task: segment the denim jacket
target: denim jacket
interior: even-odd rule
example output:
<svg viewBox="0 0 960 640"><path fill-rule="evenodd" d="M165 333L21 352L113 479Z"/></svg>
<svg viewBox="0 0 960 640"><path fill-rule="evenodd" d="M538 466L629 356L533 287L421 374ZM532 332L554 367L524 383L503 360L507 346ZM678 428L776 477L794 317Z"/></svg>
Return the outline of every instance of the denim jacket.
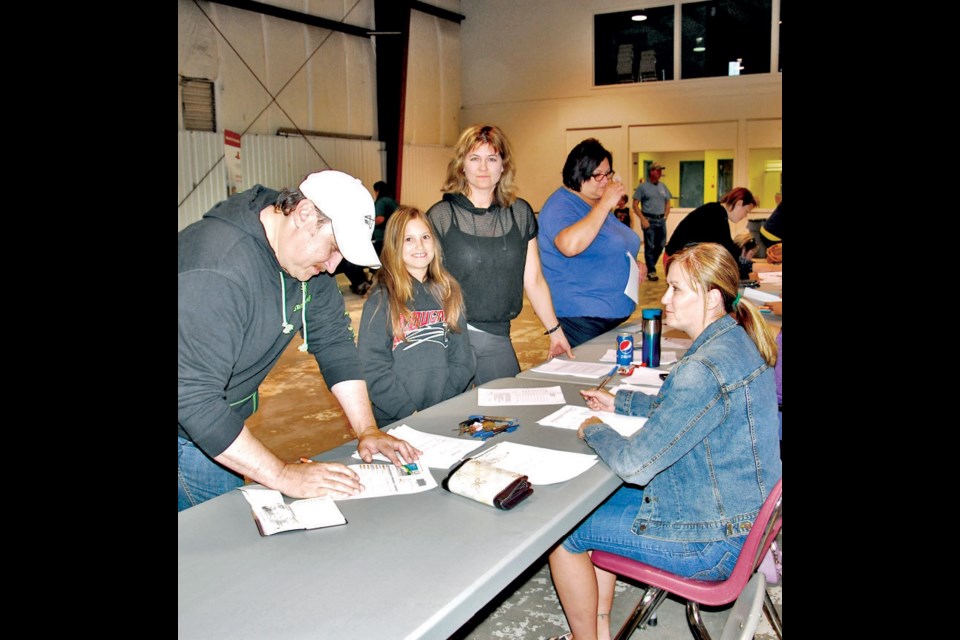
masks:
<svg viewBox="0 0 960 640"><path fill-rule="evenodd" d="M765 363L747 333L727 314L709 325L697 338L669 376L656 397L639 392L619 391L615 399L616 412L649 418L642 429L627 439L603 423L584 428L585 439L608 465L627 482L644 486L643 499L632 528L636 535L676 541L709 542L747 534L767 494L783 474L778 449L778 410L773 369Z"/></svg>

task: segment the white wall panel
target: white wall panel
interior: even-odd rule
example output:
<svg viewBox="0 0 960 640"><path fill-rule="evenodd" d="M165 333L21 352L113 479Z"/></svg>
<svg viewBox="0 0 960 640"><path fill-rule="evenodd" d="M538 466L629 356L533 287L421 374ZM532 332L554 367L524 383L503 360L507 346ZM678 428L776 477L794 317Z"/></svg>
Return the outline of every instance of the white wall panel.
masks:
<svg viewBox="0 0 960 640"><path fill-rule="evenodd" d="M414 206L424 211L442 198L441 188L445 180L447 166L453 154L453 147L405 144L403 158L401 203Z"/></svg>
<svg viewBox="0 0 960 640"><path fill-rule="evenodd" d="M178 230L197 220L215 204L225 198L227 192L225 172L222 159L224 148L222 133L183 131L178 131ZM204 177L212 166L212 171Z"/></svg>

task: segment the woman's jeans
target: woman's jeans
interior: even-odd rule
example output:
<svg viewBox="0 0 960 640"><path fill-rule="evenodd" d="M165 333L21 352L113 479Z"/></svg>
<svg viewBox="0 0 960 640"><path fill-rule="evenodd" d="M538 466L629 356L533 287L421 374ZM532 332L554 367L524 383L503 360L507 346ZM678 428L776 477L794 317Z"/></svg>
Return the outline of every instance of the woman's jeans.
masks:
<svg viewBox="0 0 960 640"><path fill-rule="evenodd" d="M710 581L726 580L734 568L746 535L706 542L673 541L660 538L645 537L636 533L634 523L643 500L643 489L626 484L618 490L563 542L563 548L572 553L582 553L588 550L600 550L627 557L684 577Z"/></svg>

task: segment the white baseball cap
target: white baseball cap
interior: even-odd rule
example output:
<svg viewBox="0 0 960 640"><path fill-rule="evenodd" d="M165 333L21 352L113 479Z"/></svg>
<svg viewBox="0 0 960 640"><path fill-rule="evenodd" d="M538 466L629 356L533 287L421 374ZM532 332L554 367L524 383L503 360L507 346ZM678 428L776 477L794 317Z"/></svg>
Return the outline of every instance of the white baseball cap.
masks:
<svg viewBox="0 0 960 640"><path fill-rule="evenodd" d="M300 185L299 189L324 214L332 220L334 235L341 254L347 260L355 265L379 268L381 264L372 245L371 239L375 223L375 211L373 199L360 180L342 172L330 170L310 174Z"/></svg>

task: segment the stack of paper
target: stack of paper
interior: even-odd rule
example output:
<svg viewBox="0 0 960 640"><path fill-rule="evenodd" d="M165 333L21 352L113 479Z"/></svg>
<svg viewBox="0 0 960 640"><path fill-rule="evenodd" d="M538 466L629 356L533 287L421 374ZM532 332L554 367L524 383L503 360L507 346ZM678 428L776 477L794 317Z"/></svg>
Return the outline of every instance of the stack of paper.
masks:
<svg viewBox="0 0 960 640"><path fill-rule="evenodd" d="M532 485L543 485L561 482L574 478L593 466L597 461L596 455L560 451L510 442L501 442L473 459L486 462L502 469L526 475Z"/></svg>
<svg viewBox="0 0 960 640"><path fill-rule="evenodd" d="M664 381L659 377L666 372L658 369L644 368L636 368L631 376L622 378L620 382L629 384L658 389L662 386ZM648 388L643 390L649 392Z"/></svg>
<svg viewBox="0 0 960 640"><path fill-rule="evenodd" d="M616 372L616 365L612 370L608 364L586 363L576 362L555 358L537 367L530 369L537 372L588 378L598 378L610 375Z"/></svg>
<svg viewBox="0 0 960 640"><path fill-rule="evenodd" d="M782 297L756 289L748 287L743 290L743 297L748 299L756 303L765 304L771 302L782 302Z"/></svg>
<svg viewBox="0 0 960 640"><path fill-rule="evenodd" d="M672 364L678 360L677 351L661 351L660 365ZM617 361L617 349L608 349L604 355L600 359L601 362L608 362L612 363ZM642 364L639 347L635 345L634 353L633 364L638 366Z"/></svg>
<svg viewBox="0 0 960 640"><path fill-rule="evenodd" d="M494 389L482 388L478 389L478 405L483 406L501 406L565 404L565 399L560 386L550 387L505 389Z"/></svg>
<svg viewBox="0 0 960 640"><path fill-rule="evenodd" d="M628 437L640 430L646 422L648 418L629 416L607 412L595 412L586 407L568 405L538 421L538 424L568 429L578 429L585 420L591 417L596 417L625 437Z"/></svg>

